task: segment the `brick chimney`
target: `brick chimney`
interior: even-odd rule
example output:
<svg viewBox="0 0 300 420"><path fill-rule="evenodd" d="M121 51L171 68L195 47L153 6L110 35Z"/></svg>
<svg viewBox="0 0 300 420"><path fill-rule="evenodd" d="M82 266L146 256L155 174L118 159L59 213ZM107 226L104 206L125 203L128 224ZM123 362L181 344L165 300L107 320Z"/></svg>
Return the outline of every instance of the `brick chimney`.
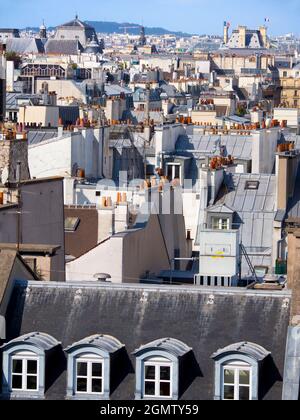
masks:
<svg viewBox="0 0 300 420"><path fill-rule="evenodd" d="M276 154L276 164L277 186L277 210L285 210L287 207L288 201L293 195L295 186L295 182L298 168L300 160L300 152L297 150L293 150L286 152L280 152Z"/></svg>

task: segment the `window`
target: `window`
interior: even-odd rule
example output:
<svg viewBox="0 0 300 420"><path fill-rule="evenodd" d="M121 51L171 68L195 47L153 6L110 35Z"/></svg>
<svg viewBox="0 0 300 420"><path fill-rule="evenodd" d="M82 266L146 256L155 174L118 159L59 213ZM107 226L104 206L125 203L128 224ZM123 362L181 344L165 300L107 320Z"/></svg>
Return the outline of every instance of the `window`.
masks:
<svg viewBox="0 0 300 420"><path fill-rule="evenodd" d="M251 368L248 364L240 362L233 362L223 367L223 389L222 400L251 400Z"/></svg>
<svg viewBox="0 0 300 420"><path fill-rule="evenodd" d="M270 357L271 353L257 343L243 342L232 344L222 349L220 349L211 356L215 363L215 391L214 400L259 400L259 382L261 374L265 361Z"/></svg>
<svg viewBox="0 0 300 420"><path fill-rule="evenodd" d="M170 181L171 181L175 179L180 179L181 181L181 165L179 164L173 164L173 163L167 165L167 176L169 180Z"/></svg>
<svg viewBox="0 0 300 420"><path fill-rule="evenodd" d="M171 398L172 394L172 382L171 378L172 372L172 364L166 359L153 359L144 363L144 396L148 397Z"/></svg>
<svg viewBox="0 0 300 420"><path fill-rule="evenodd" d="M245 186L245 190L258 190L260 183L259 181L246 181Z"/></svg>
<svg viewBox="0 0 300 420"><path fill-rule="evenodd" d="M76 360L76 381L75 388L77 394L103 394L103 361L93 355L86 355L88 356L81 357Z"/></svg>
<svg viewBox="0 0 300 420"><path fill-rule="evenodd" d="M65 232L75 232L79 224L80 220L79 218L75 217L66 217L65 220Z"/></svg>
<svg viewBox="0 0 300 420"><path fill-rule="evenodd" d="M212 229L219 230L229 230L230 228L230 219L228 218L223 218L213 217L212 220Z"/></svg>
<svg viewBox="0 0 300 420"><path fill-rule="evenodd" d="M95 335L85 338L69 346L65 351L68 355L67 382L67 398L77 400L102 400L110 398L110 390L111 380L110 376L111 368L111 364L120 363L118 358L122 356L125 347L120 341L113 337L100 334Z"/></svg>
<svg viewBox="0 0 300 420"><path fill-rule="evenodd" d="M186 356L193 350L182 342L173 338L162 338L142 346L133 353L136 357L136 383L135 400L148 399L167 399L178 400L179 396L180 372L185 369Z"/></svg>
<svg viewBox="0 0 300 420"><path fill-rule="evenodd" d="M20 353L13 356L11 360L11 374L10 387L12 391L38 391L38 359L34 353Z"/></svg>

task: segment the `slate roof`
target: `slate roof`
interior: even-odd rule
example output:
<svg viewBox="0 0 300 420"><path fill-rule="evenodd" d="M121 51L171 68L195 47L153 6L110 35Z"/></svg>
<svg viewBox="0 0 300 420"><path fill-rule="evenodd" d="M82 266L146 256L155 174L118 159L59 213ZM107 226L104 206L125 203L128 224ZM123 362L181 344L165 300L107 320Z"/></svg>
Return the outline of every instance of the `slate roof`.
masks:
<svg viewBox="0 0 300 420"><path fill-rule="evenodd" d="M40 39L36 38L9 38L6 43L6 47L7 51L12 51L17 53L21 55L29 54L33 54L44 53L44 46Z"/></svg>
<svg viewBox="0 0 300 420"><path fill-rule="evenodd" d="M81 28L90 29L94 29L93 27L86 23L80 20L76 17L74 20L70 21L59 26L57 27L60 28L70 27Z"/></svg>
<svg viewBox="0 0 300 420"><path fill-rule="evenodd" d="M45 53L48 54L69 55L77 55L78 51L83 52L84 48L78 40L64 40L48 39L48 40L45 45Z"/></svg>
<svg viewBox="0 0 300 420"><path fill-rule="evenodd" d="M180 398L184 400L202 400L213 399L214 391L214 362L210 356L219 349L235 343L244 342L255 343L271 352L272 356L265 368L268 372L262 371L263 382L259 397L269 400L280 400L282 393L282 380L284 367L285 347L290 315L290 309L283 304L292 296L288 291L275 292L234 289L229 290L211 288L179 287L171 286L79 284L55 283L27 283L18 282L14 290L7 314L7 327L8 341L35 330L47 333L62 343L63 349L94 334L103 334L112 336L125 344L126 357L124 361L126 373L111 394L111 400L127 400L134 399L135 383L135 358L132 353L142 346L165 337L170 337L183 343L192 349L189 367L192 377L184 377L186 385L180 391ZM61 359L62 365L53 365L52 372L54 380L46 392L46 399L64 399L66 395L66 357ZM211 295L214 295L214 304L209 304Z"/></svg>

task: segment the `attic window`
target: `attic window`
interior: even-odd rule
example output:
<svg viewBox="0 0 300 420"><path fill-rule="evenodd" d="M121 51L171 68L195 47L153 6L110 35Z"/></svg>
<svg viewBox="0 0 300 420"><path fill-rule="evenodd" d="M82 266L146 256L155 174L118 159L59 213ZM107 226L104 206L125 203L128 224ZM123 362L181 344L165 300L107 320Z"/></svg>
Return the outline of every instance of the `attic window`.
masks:
<svg viewBox="0 0 300 420"><path fill-rule="evenodd" d="M67 217L65 220L65 232L75 232L79 224L80 220L79 218L73 217Z"/></svg>
<svg viewBox="0 0 300 420"><path fill-rule="evenodd" d="M246 181L245 186L245 190L258 190L260 184L259 181Z"/></svg>

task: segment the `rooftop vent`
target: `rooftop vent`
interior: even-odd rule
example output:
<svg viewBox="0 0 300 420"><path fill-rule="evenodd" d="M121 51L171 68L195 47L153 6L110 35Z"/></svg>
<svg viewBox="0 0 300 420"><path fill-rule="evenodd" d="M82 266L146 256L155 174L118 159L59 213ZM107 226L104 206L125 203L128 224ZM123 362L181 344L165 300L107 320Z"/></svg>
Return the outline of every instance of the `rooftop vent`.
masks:
<svg viewBox="0 0 300 420"><path fill-rule="evenodd" d="M110 283L112 282L108 280L112 278L111 277L109 274L105 273L98 273L94 275L94 278L97 279L98 282L106 283Z"/></svg>

